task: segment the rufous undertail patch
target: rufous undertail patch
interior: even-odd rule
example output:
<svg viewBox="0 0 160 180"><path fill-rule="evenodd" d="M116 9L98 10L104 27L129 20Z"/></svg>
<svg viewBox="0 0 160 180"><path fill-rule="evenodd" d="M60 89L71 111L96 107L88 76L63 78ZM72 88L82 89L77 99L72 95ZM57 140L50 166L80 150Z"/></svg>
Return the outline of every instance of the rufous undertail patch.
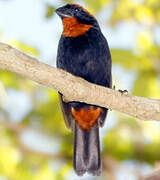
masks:
<svg viewBox="0 0 160 180"><path fill-rule="evenodd" d="M74 118L76 122L80 127L81 129L89 131L97 122L98 119L101 113L101 110L103 110L99 107L95 109L93 106L90 106L89 109L82 108L77 110L76 109L72 107L71 111Z"/></svg>

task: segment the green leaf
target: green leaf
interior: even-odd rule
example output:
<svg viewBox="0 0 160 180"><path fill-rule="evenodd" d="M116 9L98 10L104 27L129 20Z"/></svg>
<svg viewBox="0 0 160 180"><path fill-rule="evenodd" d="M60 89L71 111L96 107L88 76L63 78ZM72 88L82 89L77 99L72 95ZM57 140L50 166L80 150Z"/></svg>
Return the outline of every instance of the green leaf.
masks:
<svg viewBox="0 0 160 180"><path fill-rule="evenodd" d="M111 54L113 63L116 63L124 66L125 68L130 69L135 69L137 70L140 66L140 64L139 57L138 57L131 52L133 51L129 50L115 49L111 49Z"/></svg>
<svg viewBox="0 0 160 180"><path fill-rule="evenodd" d="M154 98L160 98L160 92L159 94L160 84L157 78L157 74L152 70L150 71L140 71L135 82L133 92L134 95L139 96Z"/></svg>
<svg viewBox="0 0 160 180"><path fill-rule="evenodd" d="M94 14L95 13L99 12L104 6L106 4L111 0L84 0L84 1L86 4L87 8L90 12Z"/></svg>
<svg viewBox="0 0 160 180"><path fill-rule="evenodd" d="M22 51L28 53L32 55L38 56L39 54L37 49L29 45L23 43L16 40L12 41L11 40L11 44L15 46L21 50Z"/></svg>
<svg viewBox="0 0 160 180"><path fill-rule="evenodd" d="M52 17L55 10L55 7L51 6L52 5L47 5L45 17L48 19Z"/></svg>

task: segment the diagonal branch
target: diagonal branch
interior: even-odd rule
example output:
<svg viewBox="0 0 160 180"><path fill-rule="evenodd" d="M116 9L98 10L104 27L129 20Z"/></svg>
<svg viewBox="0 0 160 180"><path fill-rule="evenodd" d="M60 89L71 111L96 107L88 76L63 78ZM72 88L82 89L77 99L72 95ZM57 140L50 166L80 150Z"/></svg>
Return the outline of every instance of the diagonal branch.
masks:
<svg viewBox="0 0 160 180"><path fill-rule="evenodd" d="M30 57L6 44L0 43L0 68L17 73L18 74L34 81L47 87L55 89L62 93L67 101L75 101L84 102L90 104L98 105L104 107L116 110L132 116L140 119L147 120L160 120L160 100L146 98L133 96L127 94L123 94L117 91L90 83L81 78L72 75L60 69L55 68L38 61L34 58Z"/></svg>

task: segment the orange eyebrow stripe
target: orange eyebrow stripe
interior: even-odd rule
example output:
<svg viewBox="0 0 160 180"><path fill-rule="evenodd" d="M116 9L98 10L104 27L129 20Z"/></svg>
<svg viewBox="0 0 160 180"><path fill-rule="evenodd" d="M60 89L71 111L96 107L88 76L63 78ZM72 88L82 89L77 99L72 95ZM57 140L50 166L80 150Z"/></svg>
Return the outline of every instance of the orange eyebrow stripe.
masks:
<svg viewBox="0 0 160 180"><path fill-rule="evenodd" d="M93 27L92 25L82 24L77 21L76 18L72 17L70 18L64 18L63 21L63 32L62 34L66 37L77 37L77 36L85 34L89 29Z"/></svg>
<svg viewBox="0 0 160 180"><path fill-rule="evenodd" d="M85 12L89 14L89 15L94 17L88 10L84 8L80 5L78 4L72 3L70 4L78 7L79 7Z"/></svg>
<svg viewBox="0 0 160 180"><path fill-rule="evenodd" d="M72 107L71 111L73 116L74 117L76 122L80 127L81 129L89 131L95 124L97 121L101 113L101 110L103 110L99 107L96 109L95 110L93 106L90 106L88 110L87 110L83 108L82 108L78 110L76 110Z"/></svg>

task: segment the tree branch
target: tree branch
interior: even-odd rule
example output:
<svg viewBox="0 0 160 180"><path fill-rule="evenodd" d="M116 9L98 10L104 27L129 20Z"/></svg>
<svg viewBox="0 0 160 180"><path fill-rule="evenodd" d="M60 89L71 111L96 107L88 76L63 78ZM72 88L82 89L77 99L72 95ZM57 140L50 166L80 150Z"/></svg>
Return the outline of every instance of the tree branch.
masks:
<svg viewBox="0 0 160 180"><path fill-rule="evenodd" d="M0 67L6 70L14 72L18 74L50 88L56 89L63 94L66 101L76 101L83 102L100 106L116 110L140 119L147 120L160 120L160 100L146 98L133 96L126 94L121 93L112 89L107 88L90 83L81 78L71 75L71 74L60 69L55 68L38 61L34 58L30 57L6 44L0 43Z"/></svg>

